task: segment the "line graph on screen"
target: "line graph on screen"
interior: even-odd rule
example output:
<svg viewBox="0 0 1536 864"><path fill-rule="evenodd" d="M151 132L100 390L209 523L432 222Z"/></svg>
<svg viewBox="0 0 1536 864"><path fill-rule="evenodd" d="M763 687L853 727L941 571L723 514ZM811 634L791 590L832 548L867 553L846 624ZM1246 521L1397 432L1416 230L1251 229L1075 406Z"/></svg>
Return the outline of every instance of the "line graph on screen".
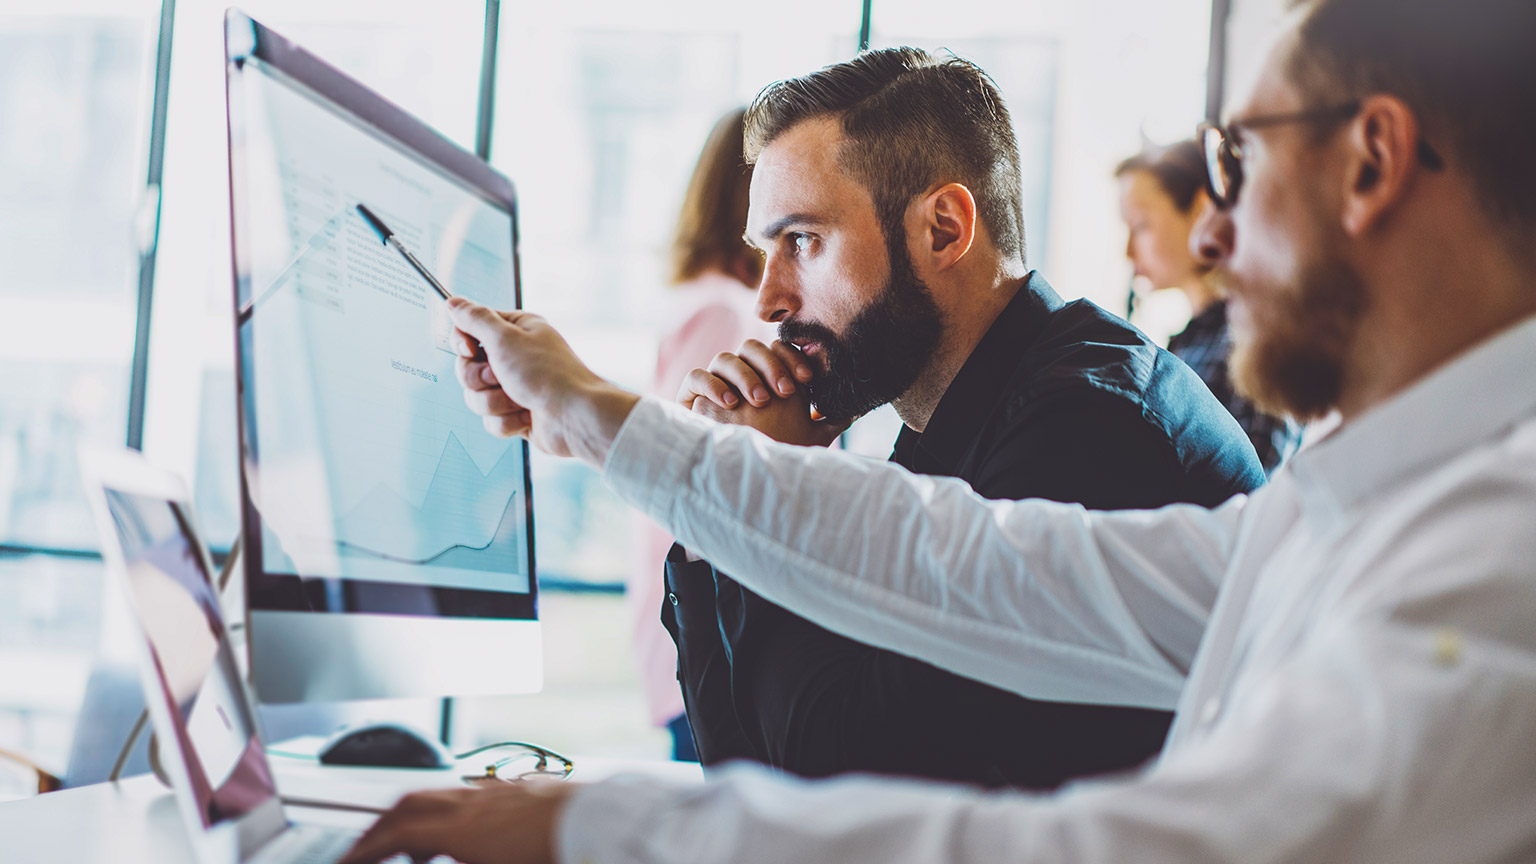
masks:
<svg viewBox="0 0 1536 864"><path fill-rule="evenodd" d="M511 443L487 472L481 472L457 436L451 430L433 469L425 496L416 503L382 482L336 520L336 546L342 552L356 556L413 565L435 565L508 573L523 572L524 562L518 541L524 515L520 502L523 485L522 447Z"/></svg>

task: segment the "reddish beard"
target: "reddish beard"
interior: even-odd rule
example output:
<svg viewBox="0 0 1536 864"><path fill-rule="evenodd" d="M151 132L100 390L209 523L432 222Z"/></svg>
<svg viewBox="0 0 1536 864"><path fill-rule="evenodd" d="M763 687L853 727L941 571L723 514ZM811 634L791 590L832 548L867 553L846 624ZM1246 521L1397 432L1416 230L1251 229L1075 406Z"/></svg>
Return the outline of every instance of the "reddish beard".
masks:
<svg viewBox="0 0 1536 864"><path fill-rule="evenodd" d="M1265 412L1303 422L1322 418L1337 407L1345 381L1345 363L1366 307L1366 292L1355 270L1336 256L1303 265L1294 284L1266 299L1262 307L1242 301L1251 317L1249 333L1234 334L1234 346L1228 361L1230 376L1236 390Z"/></svg>

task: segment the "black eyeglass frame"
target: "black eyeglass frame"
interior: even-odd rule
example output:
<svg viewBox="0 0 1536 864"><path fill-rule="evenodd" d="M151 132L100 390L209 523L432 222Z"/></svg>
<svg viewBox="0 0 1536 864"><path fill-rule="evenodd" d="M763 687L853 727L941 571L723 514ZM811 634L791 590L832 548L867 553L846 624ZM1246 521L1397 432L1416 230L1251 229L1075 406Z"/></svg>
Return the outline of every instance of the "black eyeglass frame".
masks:
<svg viewBox="0 0 1536 864"><path fill-rule="evenodd" d="M483 774L464 775L461 779L468 785L483 785L487 783L512 782L534 777L548 777L565 780L576 768L572 760L550 749L526 742L508 741L483 746L456 756L462 760L494 749L513 749L513 753L486 764ZM507 776L499 773L500 769L513 762L531 756L537 759L536 765L530 770ZM559 767L551 771L550 760L560 763Z"/></svg>
<svg viewBox="0 0 1536 864"><path fill-rule="evenodd" d="M1361 110L1364 100L1356 99L1337 105L1237 120L1224 125L1204 122L1197 127L1197 140L1200 144L1206 167L1205 188L1213 204L1223 212L1234 206L1243 182L1241 132L1288 124L1341 122L1352 117ZM1417 143L1416 155L1420 162L1431 170L1441 170L1445 162L1422 136Z"/></svg>

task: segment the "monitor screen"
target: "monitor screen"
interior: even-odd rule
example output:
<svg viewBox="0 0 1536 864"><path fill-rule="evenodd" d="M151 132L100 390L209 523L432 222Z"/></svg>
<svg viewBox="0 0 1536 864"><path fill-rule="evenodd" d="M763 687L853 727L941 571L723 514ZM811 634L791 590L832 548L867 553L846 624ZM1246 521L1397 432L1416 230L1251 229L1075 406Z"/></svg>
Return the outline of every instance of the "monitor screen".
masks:
<svg viewBox="0 0 1536 864"><path fill-rule="evenodd" d="M184 513L175 502L107 488L104 496L122 551L129 600L147 643L158 694L165 701L188 784L204 829L241 818L278 794L263 751L225 632L219 604Z"/></svg>
<svg viewBox="0 0 1536 864"><path fill-rule="evenodd" d="M244 532L253 561L247 593L253 609L530 619L534 617L530 485L525 441L492 437L466 405L455 372L447 307L422 276L359 215L359 203L375 213L449 291L499 309L518 306L514 209L484 190L261 59L251 56L231 80L231 135L245 504Z"/></svg>

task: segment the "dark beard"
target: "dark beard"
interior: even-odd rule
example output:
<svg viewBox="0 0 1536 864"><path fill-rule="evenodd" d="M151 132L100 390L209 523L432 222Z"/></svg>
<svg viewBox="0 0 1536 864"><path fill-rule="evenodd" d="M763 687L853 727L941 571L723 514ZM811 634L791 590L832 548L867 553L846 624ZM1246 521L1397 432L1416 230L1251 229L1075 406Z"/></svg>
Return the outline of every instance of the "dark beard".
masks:
<svg viewBox="0 0 1536 864"><path fill-rule="evenodd" d="M1262 319L1250 308L1252 332L1233 348L1229 361L1229 372L1235 389L1263 411L1303 422L1324 417L1338 405L1344 382L1344 363L1366 307L1366 293L1358 274L1340 259L1333 257L1303 266L1296 290Z"/></svg>
<svg viewBox="0 0 1536 864"><path fill-rule="evenodd" d="M942 316L926 285L918 279L904 250L900 255L889 241L890 276L880 295L860 312L841 336L816 322L787 319L779 325L779 338L786 342L818 342L822 346L825 371L817 375L806 387L812 404L824 417L837 422L850 421L906 393L932 358L942 334Z"/></svg>

